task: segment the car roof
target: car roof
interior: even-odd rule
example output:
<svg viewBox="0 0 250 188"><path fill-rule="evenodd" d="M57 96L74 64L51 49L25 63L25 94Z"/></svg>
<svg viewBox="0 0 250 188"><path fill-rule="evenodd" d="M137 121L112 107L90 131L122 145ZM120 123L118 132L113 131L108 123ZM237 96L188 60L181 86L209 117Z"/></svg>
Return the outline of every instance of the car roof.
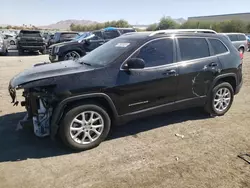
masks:
<svg viewBox="0 0 250 188"><path fill-rule="evenodd" d="M182 32L173 32L169 31L167 32L133 32L124 34L119 37L121 37L131 39L135 39L141 40L139 39L149 40L157 38L167 37L178 36L183 36L198 37L202 37L219 38L223 38L226 36L221 34L207 33L200 33Z"/></svg>
<svg viewBox="0 0 250 188"><path fill-rule="evenodd" d="M41 31L37 30L27 30L23 29L25 30L20 30L20 32L34 32L41 33Z"/></svg>
<svg viewBox="0 0 250 188"><path fill-rule="evenodd" d="M242 35L246 35L243 33L222 33L220 34L229 35L240 35L238 34Z"/></svg>

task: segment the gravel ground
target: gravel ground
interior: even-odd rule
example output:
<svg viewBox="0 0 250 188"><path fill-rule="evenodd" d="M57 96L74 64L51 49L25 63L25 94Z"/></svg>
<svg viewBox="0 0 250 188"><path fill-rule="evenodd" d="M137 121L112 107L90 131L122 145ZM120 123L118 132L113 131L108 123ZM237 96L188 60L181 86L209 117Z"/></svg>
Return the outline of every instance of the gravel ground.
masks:
<svg viewBox="0 0 250 188"><path fill-rule="evenodd" d="M113 130L109 138L98 147L88 151L77 153L73 153L65 149L59 141L52 141L48 138L40 139L36 137L28 127L16 132L16 126L18 122L25 115L23 107L13 107L7 89L9 80L17 73L39 62L48 61L48 55L17 56L13 51L8 57L0 57L0 174L0 188L16 187L23 188L55 188L78 188L82 187L107 188L117 187L121 188L130 187L197 188L250 188L250 165L236 156L242 153L250 153L250 94L250 52L245 54L244 69L244 84L240 93L236 96L232 108L225 116L212 118L206 116L198 109L190 109L166 114L135 121L123 126L117 127ZM174 135L177 133L185 136L183 138Z"/></svg>

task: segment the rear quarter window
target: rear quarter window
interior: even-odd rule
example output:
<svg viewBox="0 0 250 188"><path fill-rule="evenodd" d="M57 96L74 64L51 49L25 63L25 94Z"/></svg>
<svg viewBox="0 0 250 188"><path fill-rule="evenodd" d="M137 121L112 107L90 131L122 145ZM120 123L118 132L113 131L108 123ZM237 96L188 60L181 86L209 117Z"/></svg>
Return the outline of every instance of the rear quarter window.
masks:
<svg viewBox="0 0 250 188"><path fill-rule="evenodd" d="M230 35L231 34L227 35L232 42L234 41L238 41L238 39L237 35L234 34Z"/></svg>
<svg viewBox="0 0 250 188"><path fill-rule="evenodd" d="M247 40L245 35L238 35L238 37L239 41L243 41Z"/></svg>
<svg viewBox="0 0 250 188"><path fill-rule="evenodd" d="M213 49L215 55L222 54L228 52L228 49L226 47L220 40L216 39L208 39Z"/></svg>

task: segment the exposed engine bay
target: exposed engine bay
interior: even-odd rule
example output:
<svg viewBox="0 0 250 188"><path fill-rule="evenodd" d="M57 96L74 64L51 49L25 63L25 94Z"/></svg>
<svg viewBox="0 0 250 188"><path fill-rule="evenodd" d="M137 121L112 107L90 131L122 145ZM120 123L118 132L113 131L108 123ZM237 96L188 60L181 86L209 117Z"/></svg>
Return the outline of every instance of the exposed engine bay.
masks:
<svg viewBox="0 0 250 188"><path fill-rule="evenodd" d="M43 137L51 135L50 134L51 125L50 125L53 109L53 103L55 100L55 98L48 90L40 88L34 88L30 89L25 89L23 93L23 96L26 100L21 102L21 106L23 106L27 109L27 114L24 119L19 122L22 126L26 124L32 124L34 129L34 134L39 137ZM16 89L10 88L9 87L9 91L12 98L12 103L14 103L14 105L18 105L19 103L16 99Z"/></svg>

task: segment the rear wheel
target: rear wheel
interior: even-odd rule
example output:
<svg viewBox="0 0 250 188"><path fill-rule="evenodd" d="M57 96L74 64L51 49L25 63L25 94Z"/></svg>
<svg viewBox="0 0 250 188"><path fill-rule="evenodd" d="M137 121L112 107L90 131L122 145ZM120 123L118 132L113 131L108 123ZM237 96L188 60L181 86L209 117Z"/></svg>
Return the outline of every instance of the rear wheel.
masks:
<svg viewBox="0 0 250 188"><path fill-rule="evenodd" d="M6 51L2 54L5 56L9 55L8 54L8 50L6 48Z"/></svg>
<svg viewBox="0 0 250 188"><path fill-rule="evenodd" d="M10 45L15 45L15 43L12 39L10 42Z"/></svg>
<svg viewBox="0 0 250 188"><path fill-rule="evenodd" d="M66 145L72 149L77 150L85 150L90 149L99 145L107 136L110 130L111 122L110 118L107 112L101 107L97 105L93 104L88 104L76 107L75 107L68 111L65 115L62 122L60 129L60 136L62 140Z"/></svg>
<svg viewBox="0 0 250 188"><path fill-rule="evenodd" d="M242 48L239 48L239 52L242 54L244 54L244 50L245 52L244 48L240 47Z"/></svg>
<svg viewBox="0 0 250 188"><path fill-rule="evenodd" d="M23 55L24 54L24 50L20 49L18 49L18 53L19 55Z"/></svg>
<svg viewBox="0 0 250 188"><path fill-rule="evenodd" d="M79 53L75 51L71 51L67 52L64 56L64 60L75 60L80 58L81 57Z"/></svg>
<svg viewBox="0 0 250 188"><path fill-rule="evenodd" d="M226 82L221 82L223 83L220 83L214 87L211 94L208 99L207 103L205 107L205 110L209 113L213 115L221 116L225 114L230 108L232 104L234 97L234 91L231 85L232 84L230 84Z"/></svg>

